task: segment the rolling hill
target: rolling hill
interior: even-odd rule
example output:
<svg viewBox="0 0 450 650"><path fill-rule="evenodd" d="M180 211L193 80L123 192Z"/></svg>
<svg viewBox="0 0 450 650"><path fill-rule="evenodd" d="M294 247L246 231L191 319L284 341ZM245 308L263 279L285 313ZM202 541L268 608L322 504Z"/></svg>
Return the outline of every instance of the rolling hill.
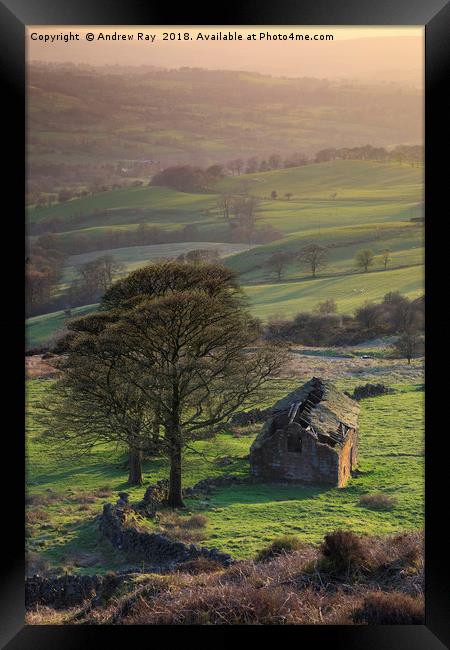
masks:
<svg viewBox="0 0 450 650"><path fill-rule="evenodd" d="M423 215L423 169L407 165L367 161L340 161L224 178L207 193L181 192L159 187L143 187L106 192L31 211L28 218L34 223L53 217L68 221L67 230L57 236L68 238L81 234L94 240L98 233L116 229L134 230L141 224L158 225L167 230L195 223L203 241L153 246L135 246L96 251L68 258L61 287L73 279L76 265L109 251L125 264L125 272L136 268L157 257L173 257L190 249L217 245L228 253L225 263L238 273L255 314L265 319L275 313L286 316L310 309L325 298L334 297L341 312L351 311L366 300L378 300L389 290L398 290L413 298L423 293L423 225L419 220ZM268 244L252 247L226 244L227 228L217 204L220 193L236 194L244 192L258 198L257 227L270 223L280 232L281 238ZM281 282L277 282L265 264L275 251L298 252L310 242L328 247L328 262L313 280L305 267L294 264L289 265ZM43 341L43 332L50 333L53 325L60 325L60 316L52 314L30 320L30 341ZM356 251L369 248L375 255L375 263L367 274L358 273L354 261ZM391 256L387 269L383 270L380 253L388 248ZM71 219L82 214L84 222L71 231Z"/></svg>

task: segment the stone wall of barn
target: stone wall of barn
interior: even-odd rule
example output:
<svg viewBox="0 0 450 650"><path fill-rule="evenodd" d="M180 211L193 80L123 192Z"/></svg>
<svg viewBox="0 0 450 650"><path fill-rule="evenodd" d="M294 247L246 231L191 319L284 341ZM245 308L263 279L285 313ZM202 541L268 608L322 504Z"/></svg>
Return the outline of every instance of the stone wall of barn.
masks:
<svg viewBox="0 0 450 650"><path fill-rule="evenodd" d="M285 429L280 429L274 432L264 440L264 444L251 448L250 461L251 474L256 478L265 480L298 481L339 485L340 477L340 465L341 461L338 447L333 448L328 445L319 442L298 424L294 422Z"/></svg>
<svg viewBox="0 0 450 650"><path fill-rule="evenodd" d="M347 434L347 438L340 453L339 464L338 487L344 487L347 483L352 471L356 466L358 453L357 436L355 429L350 429Z"/></svg>

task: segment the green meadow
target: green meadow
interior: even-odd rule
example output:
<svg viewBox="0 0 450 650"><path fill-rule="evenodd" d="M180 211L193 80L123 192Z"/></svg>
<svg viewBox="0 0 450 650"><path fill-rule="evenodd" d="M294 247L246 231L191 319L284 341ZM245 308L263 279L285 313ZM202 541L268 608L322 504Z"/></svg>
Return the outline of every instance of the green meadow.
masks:
<svg viewBox="0 0 450 650"><path fill-rule="evenodd" d="M196 224L204 241L94 251L68 258L59 291L75 278L77 265L106 253L114 254L125 266L124 272L128 272L158 257L174 257L193 248L217 246L227 258L223 262L236 272L248 296L253 313L265 320L272 315L287 317L312 308L323 299L334 298L341 313L350 312L368 300L380 300L387 291L399 291L412 298L423 293L423 258L424 236L422 223L410 220L423 217L423 169L404 164L343 160L224 178L206 193L179 192L167 188L146 186L105 192L29 211L29 218L33 223L52 216L68 219L75 215L85 215L85 224L72 230L68 220L68 230L58 235L66 239L81 234L93 239L108 230L132 230L142 222L172 230L188 224ZM223 243L228 230L216 203L220 193L238 194L243 191L258 198L257 227L270 224L280 232L280 238L268 244L256 246ZM303 247L312 243L328 247L328 262L313 279L306 268L293 263L287 267L281 281L276 281L266 263L272 254L279 252L299 253ZM27 324L27 335L30 346L47 342L63 324L63 313L57 312L30 319ZM376 257L367 274L356 269L355 256L360 249L371 249ZM390 252L390 260L385 271L380 254L387 248ZM270 198L275 190L277 198Z"/></svg>
<svg viewBox="0 0 450 650"><path fill-rule="evenodd" d="M68 317L64 313L64 311L58 311L50 314L41 315L27 319L26 324L26 338L28 347L32 347L44 344L53 339L54 335L63 329L66 321ZM96 307L92 305L88 305L82 307L76 308L71 311L71 317L80 316L88 313Z"/></svg>
<svg viewBox="0 0 450 650"><path fill-rule="evenodd" d="M359 471L344 490L332 487L266 484L242 485L219 489L207 498L187 500L188 512L202 512L209 518L203 543L231 553L236 558L253 557L256 551L279 535L291 534L317 544L325 533L340 527L360 533L380 534L422 529L424 521L424 473L423 394L416 383L394 384L395 393L361 401ZM35 418L36 403L42 399L51 382L31 379L28 383L27 416L27 491L33 501L34 518L28 526L27 549L56 565L69 564L82 553L89 553L98 562L79 571L99 572L118 567L124 560L105 542L98 538L94 519L104 503L117 498L117 492L126 489L133 501L141 498L146 487L130 488L126 484L125 454L112 446L97 447L88 457L66 458L50 454L39 439L40 427ZM248 452L257 430L239 433L225 432L210 440L193 443L183 457L184 485L189 486L206 477L230 474L245 476L248 471ZM358 505L361 495L381 491L397 499L392 511L373 511ZM144 463L144 482L151 483L167 476L168 466L165 458L153 458ZM268 388L264 405L272 404L276 399L298 384L299 379L273 379ZM356 378L338 382L339 387L348 389L359 382ZM230 463L223 467L219 460L226 456Z"/></svg>
<svg viewBox="0 0 450 650"><path fill-rule="evenodd" d="M366 273L356 273L312 279L306 278L300 281L294 281L266 284L256 284L245 288L250 301L252 312L264 320L271 316L282 317L291 317L302 311L310 311L320 302L329 298L335 298L339 313L351 313L366 301L380 301L387 292L394 291L399 291L410 298L416 298L423 294L424 279L422 265L399 269Z"/></svg>

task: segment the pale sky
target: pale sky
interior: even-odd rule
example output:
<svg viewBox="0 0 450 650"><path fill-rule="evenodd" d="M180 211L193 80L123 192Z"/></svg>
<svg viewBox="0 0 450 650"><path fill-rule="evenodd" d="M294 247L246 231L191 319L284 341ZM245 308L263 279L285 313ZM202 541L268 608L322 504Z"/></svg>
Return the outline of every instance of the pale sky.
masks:
<svg viewBox="0 0 450 650"><path fill-rule="evenodd" d="M365 78L369 81L398 81L422 83L424 60L424 27L384 26L377 27L319 26L212 26L156 26L122 26L84 26L41 26L27 27L27 59L33 61L83 63L93 65L149 65L167 68L192 67L252 71L279 76L293 76ZM259 40L259 33L274 34L332 34L335 40ZM243 34L243 41L197 40L197 34L213 35L219 33ZM46 42L30 38L64 35L78 34L79 40ZM190 34L187 40L163 40L163 32ZM126 40L98 40L100 33L111 36L115 33L125 36ZM137 40L138 32L154 39ZM256 33L256 40L247 40L247 35ZM94 40L88 41L85 36L89 33L94 34Z"/></svg>

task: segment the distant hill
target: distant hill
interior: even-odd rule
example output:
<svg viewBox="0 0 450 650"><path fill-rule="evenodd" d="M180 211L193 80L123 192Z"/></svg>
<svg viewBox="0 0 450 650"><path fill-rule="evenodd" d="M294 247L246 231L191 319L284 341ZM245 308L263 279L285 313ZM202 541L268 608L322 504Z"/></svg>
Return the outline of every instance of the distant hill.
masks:
<svg viewBox="0 0 450 650"><path fill-rule="evenodd" d="M422 142L422 96L418 88L381 83L363 84L348 80L340 81L306 77L298 78L269 77L258 73L187 68L178 70L136 69L133 73L128 69L89 68L64 65L31 64L28 75L28 169L32 188L39 179L40 187L51 185L49 191L57 191L58 185L92 181L102 177L102 165L118 173L132 161L147 160L163 166L182 163L205 165L237 157L266 156L276 152L284 157L297 151L311 155L321 148L363 145L385 146ZM339 49L350 47L340 42Z"/></svg>

